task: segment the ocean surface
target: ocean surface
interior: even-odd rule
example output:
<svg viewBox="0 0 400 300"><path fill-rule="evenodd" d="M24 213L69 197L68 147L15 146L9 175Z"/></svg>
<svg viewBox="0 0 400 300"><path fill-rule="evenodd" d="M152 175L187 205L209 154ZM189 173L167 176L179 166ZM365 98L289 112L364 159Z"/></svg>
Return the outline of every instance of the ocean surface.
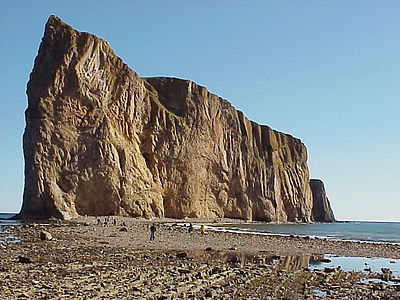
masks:
<svg viewBox="0 0 400 300"><path fill-rule="evenodd" d="M306 224L231 224L212 226L213 227L220 230L226 230L240 232L248 232L262 234L291 235L317 237L340 240L349 240L373 242L396 243L400 243L400 222L375 222L353 221L347 222L326 223Z"/></svg>
<svg viewBox="0 0 400 300"><path fill-rule="evenodd" d="M0 213L0 245L4 243L8 243L19 242L19 238L14 235L10 233L9 232L8 227L11 226L16 226L21 224L21 222L17 220L7 220L7 219L12 217L17 213Z"/></svg>
<svg viewBox="0 0 400 300"><path fill-rule="evenodd" d="M1 230L1 226L8 225L16 225L20 224L20 222L16 220L6 220L16 215L16 213L0 213L0 228Z"/></svg>

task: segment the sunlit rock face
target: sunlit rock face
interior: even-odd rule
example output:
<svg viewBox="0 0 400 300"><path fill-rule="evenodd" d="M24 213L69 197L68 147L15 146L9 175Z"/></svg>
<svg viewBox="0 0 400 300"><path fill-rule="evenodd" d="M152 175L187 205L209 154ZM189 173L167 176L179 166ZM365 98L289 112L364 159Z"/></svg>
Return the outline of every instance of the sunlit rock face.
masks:
<svg viewBox="0 0 400 300"><path fill-rule="evenodd" d="M173 78L141 78L115 55L107 42L90 34L76 31L52 15L47 22L44 35L27 88L28 106L26 113L26 126L23 140L25 161L25 184L23 204L20 216L24 218L68 218L79 215L113 215L180 218L189 217L214 218L225 217L251 220L312 222L313 199L309 183L306 148L300 140L250 121L227 101L211 93L205 88L190 81Z"/></svg>

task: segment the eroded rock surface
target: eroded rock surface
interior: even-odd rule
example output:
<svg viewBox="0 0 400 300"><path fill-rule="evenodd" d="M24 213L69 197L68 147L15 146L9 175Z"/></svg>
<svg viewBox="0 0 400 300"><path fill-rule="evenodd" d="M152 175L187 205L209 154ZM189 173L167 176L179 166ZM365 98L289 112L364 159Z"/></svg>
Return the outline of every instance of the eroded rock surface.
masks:
<svg viewBox="0 0 400 300"><path fill-rule="evenodd" d="M208 218L223 217L270 221L312 221L313 200L309 183L306 148L300 140L249 120L228 102L191 81L172 78L141 78L115 55L107 42L90 34L76 31L54 16L50 16L27 88L28 104L24 137L25 179L24 201L20 216L32 218L67 218L78 215L115 215L157 217L201 217Z"/></svg>
<svg viewBox="0 0 400 300"><path fill-rule="evenodd" d="M313 215L314 221L319 222L334 222L335 220L334 214L327 196L324 185L322 181L318 179L310 179L310 186L312 191L313 199Z"/></svg>

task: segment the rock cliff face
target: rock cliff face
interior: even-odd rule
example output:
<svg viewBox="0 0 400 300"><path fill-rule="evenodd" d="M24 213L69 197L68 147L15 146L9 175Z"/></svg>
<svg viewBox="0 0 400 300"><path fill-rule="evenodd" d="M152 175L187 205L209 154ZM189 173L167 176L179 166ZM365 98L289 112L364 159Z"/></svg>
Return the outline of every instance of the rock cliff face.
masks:
<svg viewBox="0 0 400 300"><path fill-rule="evenodd" d="M310 185L313 197L313 215L314 221L319 222L334 222L335 220L334 214L331 208L331 206L325 191L324 185L322 181L318 179L310 179Z"/></svg>
<svg viewBox="0 0 400 300"><path fill-rule="evenodd" d="M306 148L300 140L250 121L226 101L191 81L172 78L141 78L115 55L107 42L90 34L76 31L56 17L50 16L27 88L28 104L24 137L25 181L23 205L20 216L24 218L67 218L79 215L116 215L155 217L224 217L270 221L313 221L313 200L309 183Z"/></svg>

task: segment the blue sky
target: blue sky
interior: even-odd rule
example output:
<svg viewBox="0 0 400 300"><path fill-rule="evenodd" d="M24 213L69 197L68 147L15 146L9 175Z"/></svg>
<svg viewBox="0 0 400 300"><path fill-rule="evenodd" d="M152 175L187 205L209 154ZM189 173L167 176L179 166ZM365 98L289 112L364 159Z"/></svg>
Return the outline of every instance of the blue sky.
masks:
<svg viewBox="0 0 400 300"><path fill-rule="evenodd" d="M155 1L149 0L143 1L17 1L3 0L0 12L0 38L3 42L0 48L0 82L2 113L0 120L0 163L0 212L18 212L22 202L23 180L22 136L24 128L24 111L27 105L25 90L47 19L51 14L55 14L78 30L90 32L108 41L117 55L141 76L171 76L190 79L206 87L212 92L228 100L250 119L300 138L308 148L311 177L323 180L337 218L341 220L377 220L400 221L400 160L399 156L400 140L400 1L319 1L222 1Z"/></svg>

